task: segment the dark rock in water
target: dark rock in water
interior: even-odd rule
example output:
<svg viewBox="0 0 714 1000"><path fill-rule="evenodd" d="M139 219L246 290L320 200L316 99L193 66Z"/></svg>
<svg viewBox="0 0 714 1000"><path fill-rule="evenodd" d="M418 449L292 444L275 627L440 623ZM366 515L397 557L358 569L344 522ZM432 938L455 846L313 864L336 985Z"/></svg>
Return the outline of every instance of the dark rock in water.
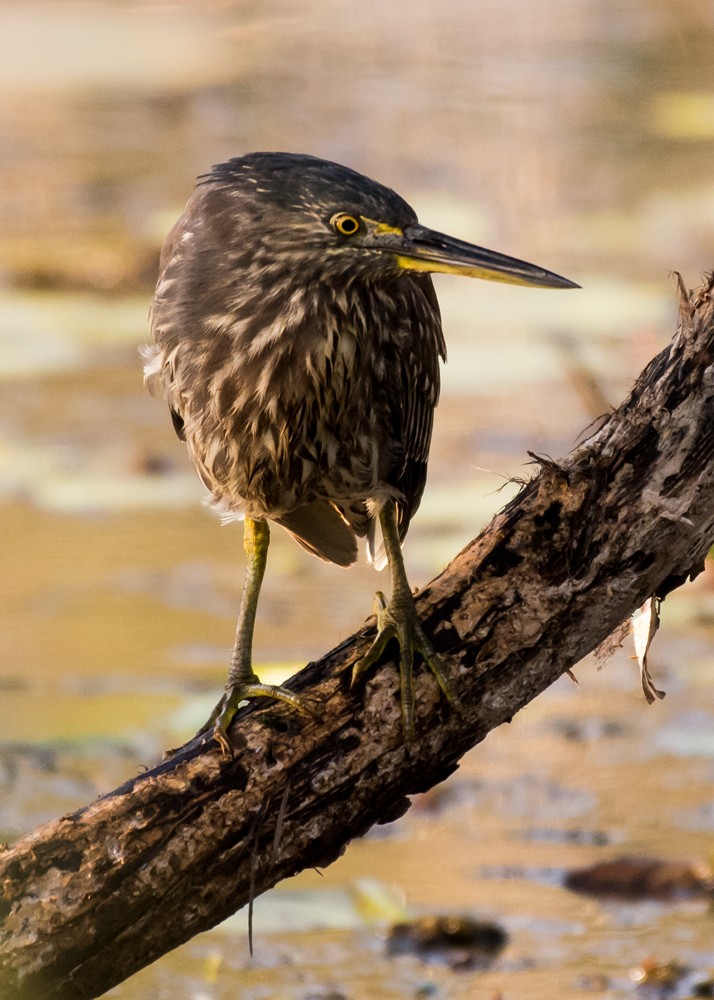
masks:
<svg viewBox="0 0 714 1000"><path fill-rule="evenodd" d="M630 857L624 856L566 873L564 884L566 888L589 895L615 897L628 900L647 899L670 900L711 896L714 889L714 882L711 869L707 865L643 857Z"/></svg>
<svg viewBox="0 0 714 1000"><path fill-rule="evenodd" d="M504 929L491 921L481 921L461 916L424 917L410 922L400 922L391 928L388 938L388 951L390 955L413 954L426 963L443 965L456 970L486 969L491 964L507 944L507 935Z"/></svg>

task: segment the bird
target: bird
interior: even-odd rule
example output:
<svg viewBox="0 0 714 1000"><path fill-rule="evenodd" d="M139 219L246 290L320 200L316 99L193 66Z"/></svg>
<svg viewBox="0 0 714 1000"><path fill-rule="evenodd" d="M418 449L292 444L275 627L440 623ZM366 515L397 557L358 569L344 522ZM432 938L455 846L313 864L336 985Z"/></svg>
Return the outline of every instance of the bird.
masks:
<svg viewBox="0 0 714 1000"><path fill-rule="evenodd" d="M316 715L315 704L285 686L262 684L252 663L253 632L270 539L269 521L282 527L308 552L340 567L356 562L359 539L365 539L369 558L378 568L389 563L392 595L376 592L377 636L368 651L353 667L353 683L378 662L392 639L398 641L402 730L407 746L415 739L413 656L419 654L456 712L462 707L444 666L419 621L400 549L424 491L433 422L446 348L432 273L447 273L522 285L569 289L579 285L548 270L426 228L408 203L393 190L346 166L306 154L256 151L220 163L199 177L182 214L165 239L149 316L153 341L144 351L148 390L166 397L174 427L223 519L243 519L246 566L243 592L225 689L205 727L225 754L232 753L228 728L241 702L255 698L277 699L303 714Z"/></svg>

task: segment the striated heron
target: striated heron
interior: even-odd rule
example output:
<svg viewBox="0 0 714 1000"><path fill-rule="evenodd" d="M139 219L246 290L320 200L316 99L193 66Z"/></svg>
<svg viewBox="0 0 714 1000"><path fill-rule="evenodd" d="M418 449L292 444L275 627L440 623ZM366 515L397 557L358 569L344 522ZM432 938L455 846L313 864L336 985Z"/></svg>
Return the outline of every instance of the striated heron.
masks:
<svg viewBox="0 0 714 1000"><path fill-rule="evenodd" d="M412 208L397 193L343 166L306 155L255 152L217 166L202 177L164 244L152 310L154 345L146 350L146 380L163 388L178 437L185 441L196 469L223 516L243 516L247 565L243 595L225 693L206 724L225 753L231 752L227 730L241 700L262 696L282 700L300 711L313 712L309 701L284 687L262 684L251 666L253 629L269 543L269 520L281 525L309 552L344 567L356 561L358 537L365 537L372 562L390 565L392 589L389 601L377 593L378 631L372 647L354 667L353 680L377 661L392 638L399 642L403 730L406 743L414 740L413 656L418 651L455 709L460 704L418 619L400 548L424 490L434 409L439 395L439 359L446 355L438 303L429 272L443 272L517 284L564 288L577 285L541 268L421 227Z"/></svg>

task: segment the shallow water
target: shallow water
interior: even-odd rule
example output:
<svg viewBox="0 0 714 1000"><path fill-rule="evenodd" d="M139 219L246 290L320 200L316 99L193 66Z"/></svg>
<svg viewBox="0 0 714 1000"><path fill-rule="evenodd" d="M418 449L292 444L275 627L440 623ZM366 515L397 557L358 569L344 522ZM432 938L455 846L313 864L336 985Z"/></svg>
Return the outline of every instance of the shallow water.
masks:
<svg viewBox="0 0 714 1000"><path fill-rule="evenodd" d="M243 571L239 528L221 526L201 504L202 494L162 405L143 393L137 348L147 337L146 317L158 246L200 171L231 155L257 148L296 148L346 162L397 188L433 227L543 264L584 284L577 294L537 291L438 278L449 356L434 437L429 485L405 551L412 582L426 582L512 494L509 477L527 474L527 451L563 456L595 414L576 377L579 365L595 376L604 399L617 405L646 361L670 338L677 320L673 268L692 286L711 266L714 241L712 5L603 0L487 3L257 3L247 5L0 4L0 516L4 572L0 576L0 838L9 839L106 791L197 728L222 687ZM648 708L627 649L599 672L589 659L555 686L471 753L445 785L418 799L407 816L357 842L321 876L309 871L255 902L255 958L248 956L245 912L184 946L113 991L119 998L363 998L626 997L637 991L631 970L648 957L714 972L710 910L705 901L616 903L579 896L561 887L565 870L624 853L710 861L714 822L713 650L714 592L707 577L667 599L651 663L666 700ZM291 671L357 627L369 611L377 577L365 564L346 572L310 559L276 530L258 622L256 657L265 677ZM385 930L395 919L439 912L489 917L506 927L510 943L490 971L459 972L386 953Z"/></svg>

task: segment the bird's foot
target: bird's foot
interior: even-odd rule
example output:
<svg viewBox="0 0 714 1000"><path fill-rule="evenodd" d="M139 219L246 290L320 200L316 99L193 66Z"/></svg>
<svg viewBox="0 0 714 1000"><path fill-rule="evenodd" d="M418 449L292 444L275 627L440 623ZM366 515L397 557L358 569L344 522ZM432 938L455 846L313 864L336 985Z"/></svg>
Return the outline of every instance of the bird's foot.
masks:
<svg viewBox="0 0 714 1000"><path fill-rule="evenodd" d="M388 643L394 638L398 641L400 649L399 663L400 675L402 720L405 745L410 745L414 739L414 708L413 665L414 653L418 652L433 674L445 696L456 712L461 712L462 706L447 677L440 660L419 622L411 594L403 595L401 600L392 599L388 604L382 592L377 592L375 599L375 609L377 616L377 636L368 651L353 667L351 686L355 684L358 679L380 659Z"/></svg>
<svg viewBox="0 0 714 1000"><path fill-rule="evenodd" d="M210 732L213 738L219 745L224 756L233 756L233 751L228 735L228 729L241 703L252 698L268 698L283 702L301 714L313 717L317 716L317 703L304 695L300 695L281 686L262 683L254 672L250 679L227 683L224 693L205 724L199 731L198 736Z"/></svg>

